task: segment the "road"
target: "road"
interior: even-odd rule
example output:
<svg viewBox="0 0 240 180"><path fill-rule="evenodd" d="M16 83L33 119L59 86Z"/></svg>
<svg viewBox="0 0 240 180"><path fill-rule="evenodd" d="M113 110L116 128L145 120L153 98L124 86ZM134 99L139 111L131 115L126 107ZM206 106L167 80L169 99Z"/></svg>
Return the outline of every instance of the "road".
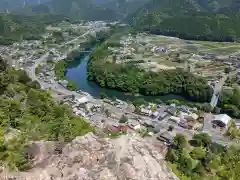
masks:
<svg viewBox="0 0 240 180"><path fill-rule="evenodd" d="M35 72L37 67L43 62L46 60L49 54L49 52L47 52L38 59L36 59L34 65L30 67L27 68L26 71L29 77L34 81L38 81L43 89L51 89L53 93L55 93L63 95L74 95L79 98L83 96L79 94L74 91L71 91L62 86L56 82L55 82L51 84L45 82L41 80L37 77ZM58 57L56 61L58 61L62 60L66 58L68 53L78 48L78 46L75 46L77 47L71 49L70 51L59 57ZM86 35L90 32L90 30L83 34L84 35L79 36L72 40L64 43L64 45L69 44L69 42L72 42ZM90 95L86 97L90 100L92 100L92 98Z"/></svg>
<svg viewBox="0 0 240 180"><path fill-rule="evenodd" d="M211 100L210 104L212 107L212 108L216 107L216 106L218 102L219 97L222 90L222 88L224 84L227 79L228 76L227 75L223 75L225 76L215 85L213 94Z"/></svg>
<svg viewBox="0 0 240 180"><path fill-rule="evenodd" d="M91 30L88 30L87 32L69 41L64 43L61 45L59 46L61 47L65 45L67 45L74 42L75 41L76 41L80 38L85 36L91 32Z"/></svg>
<svg viewBox="0 0 240 180"><path fill-rule="evenodd" d="M29 75L33 80L37 80L38 78L36 76L35 71L39 64L40 64L47 59L47 58L49 54L49 52L47 52L38 59L36 59L34 65L27 70L29 74ZM66 45L74 41L75 41L80 38L83 37L89 33L90 33L90 30L88 31L80 36L79 36L72 40L64 43L60 46ZM76 49L77 48L79 47L76 47L72 49L71 50L60 57L58 57L56 61L58 61L62 60L66 58L68 53Z"/></svg>
<svg viewBox="0 0 240 180"><path fill-rule="evenodd" d="M219 131L219 129L214 129L212 126L213 114L209 113L205 113L204 116L204 123L202 132L208 133L211 136L212 140L212 141L225 146L230 144L230 140L226 137L222 136Z"/></svg>

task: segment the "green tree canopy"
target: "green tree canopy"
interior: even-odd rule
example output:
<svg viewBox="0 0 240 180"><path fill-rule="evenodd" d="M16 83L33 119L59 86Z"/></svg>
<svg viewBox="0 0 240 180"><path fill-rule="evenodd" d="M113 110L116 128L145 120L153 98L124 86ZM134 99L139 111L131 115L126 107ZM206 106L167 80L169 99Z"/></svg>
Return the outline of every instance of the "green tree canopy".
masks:
<svg viewBox="0 0 240 180"><path fill-rule="evenodd" d="M176 134L176 135L173 140L174 145L180 150L181 150L187 146L187 142L186 137L182 134Z"/></svg>
<svg viewBox="0 0 240 180"><path fill-rule="evenodd" d="M196 143L196 145L205 147L209 147L210 146L212 141L211 142L211 137L206 133L201 133L197 134L194 134L193 139Z"/></svg>

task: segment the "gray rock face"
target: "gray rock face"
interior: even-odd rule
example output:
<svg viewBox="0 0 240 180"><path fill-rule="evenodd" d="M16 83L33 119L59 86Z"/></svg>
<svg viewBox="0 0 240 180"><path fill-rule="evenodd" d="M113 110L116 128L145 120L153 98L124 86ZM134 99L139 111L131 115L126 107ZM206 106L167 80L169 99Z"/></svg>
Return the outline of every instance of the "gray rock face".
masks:
<svg viewBox="0 0 240 180"><path fill-rule="evenodd" d="M34 158L37 162L32 170L27 172L9 173L5 170L0 171L0 180L7 180L11 179L22 180L178 180L178 179L167 166L161 153L159 147L154 146L151 142L136 135L130 135L122 136L116 139L101 138L91 133L81 137L76 137L72 142L68 144L60 151L56 154L53 148L49 148L50 142L46 142L46 149L42 141L38 144L42 147L33 153L35 157ZM36 149L36 141L33 149ZM47 158L44 159L45 153Z"/></svg>

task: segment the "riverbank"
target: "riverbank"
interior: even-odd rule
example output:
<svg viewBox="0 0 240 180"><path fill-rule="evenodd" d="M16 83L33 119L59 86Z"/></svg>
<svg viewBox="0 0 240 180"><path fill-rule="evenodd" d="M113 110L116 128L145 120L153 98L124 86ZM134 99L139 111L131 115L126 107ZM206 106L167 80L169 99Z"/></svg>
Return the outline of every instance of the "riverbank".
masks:
<svg viewBox="0 0 240 180"><path fill-rule="evenodd" d="M192 101L201 102L209 102L213 93L211 88L203 78L194 75L187 71L179 69L164 71L155 72L142 70L137 65L127 64L122 64L111 62L105 60L108 55L108 44L104 44L94 50L90 57L90 60L87 67L88 79L97 83L100 87L114 89L119 91L132 93L134 94L138 93L147 96L160 96L164 95L173 94L181 96L188 100Z"/></svg>
<svg viewBox="0 0 240 180"><path fill-rule="evenodd" d="M78 61L87 56L92 52L93 47L103 43L109 36L108 32L101 32L101 31L95 34L97 35L94 37L92 36L88 38L85 42L81 43L79 49L71 52L72 53L68 54L67 58L60 61L56 63L54 69L55 75L58 80L63 80L68 82L67 88L70 90L79 90L80 86L79 88L78 84L73 81L65 76L66 70L68 66L72 66L72 62L73 64L76 60Z"/></svg>
<svg viewBox="0 0 240 180"><path fill-rule="evenodd" d="M67 58L57 62L55 65L54 69L55 75L58 80L64 80L68 82L67 87L69 90L73 90L74 91L79 90L80 87L75 82L70 79L65 77L65 73L66 69L71 63L72 62L76 60L80 59L86 55L90 53L86 52L86 51L90 49L88 48L83 50L77 50L70 53L67 57Z"/></svg>

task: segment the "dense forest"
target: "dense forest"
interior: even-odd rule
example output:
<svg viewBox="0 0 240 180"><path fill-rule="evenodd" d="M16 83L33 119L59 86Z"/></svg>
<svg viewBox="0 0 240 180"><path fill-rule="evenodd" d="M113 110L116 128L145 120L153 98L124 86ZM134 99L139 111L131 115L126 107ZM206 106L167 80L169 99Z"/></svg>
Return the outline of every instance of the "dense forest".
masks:
<svg viewBox="0 0 240 180"><path fill-rule="evenodd" d="M178 16L164 17L161 15L153 13L151 14L143 14L138 16L136 23L136 28L145 31L155 34L159 34L178 37L184 39L196 40L213 41L220 41L220 42L224 41L229 42L240 41L240 26L238 22L240 21L240 14L236 14L226 15L222 14L202 13L190 13Z"/></svg>
<svg viewBox="0 0 240 180"><path fill-rule="evenodd" d="M29 40L34 40L39 39L41 34L44 32L46 25L56 23L66 19L61 16L46 15L26 16L20 15L4 14L0 14L0 44L3 44L8 45L14 42L15 41L24 39Z"/></svg>
<svg viewBox="0 0 240 180"><path fill-rule="evenodd" d="M48 2L33 5L31 6L26 6L23 8L17 8L12 12L23 14L34 14L39 13L56 14L74 18L78 19L91 20L120 20L127 16L127 15L132 13L149 1L150 0L86 0L67 0L69 1L63 0L44 0ZM1 0L0 1L1 6Z"/></svg>
<svg viewBox="0 0 240 180"><path fill-rule="evenodd" d="M32 5L36 5L40 3L41 5L41 3L45 3L50 1L52 0L16 0L18 1L14 0L0 0L0 12L8 12L6 11L10 12L15 9L21 8Z"/></svg>
<svg viewBox="0 0 240 180"><path fill-rule="evenodd" d="M100 86L110 88L116 89L121 91L135 93L139 93L145 95L162 95L172 93L181 95L191 100L204 102L209 101L212 94L212 89L207 85L205 80L199 77L193 75L180 69L160 72L156 73L152 72L148 72L141 70L136 66L132 65L124 65L106 62L104 60L108 53L107 49L108 45L105 43L95 49L90 58L91 58L88 64L88 79L91 80L96 81Z"/></svg>
<svg viewBox="0 0 240 180"><path fill-rule="evenodd" d="M192 140L188 142L185 136L180 134L176 135L173 140L173 144L170 146L166 155L166 159L170 164L175 174L182 180L231 180L235 180L239 179L240 173L240 155L240 149L236 147L230 147L226 148L221 145L212 142L210 136L205 133L200 134L195 134Z"/></svg>
<svg viewBox="0 0 240 180"><path fill-rule="evenodd" d="M24 8L20 8L15 10L14 13L29 15L40 14L44 14L61 15L77 19L88 20L118 20L119 18L119 14L117 14L114 10L107 8L109 7L100 6L93 0L67 0L69 1L63 0L52 0L49 2L32 6L28 6Z"/></svg>
<svg viewBox="0 0 240 180"><path fill-rule="evenodd" d="M231 116L235 118L240 118L240 98L239 100L240 94L240 89L236 87L237 88L231 89L227 89L223 90L222 95L221 93L220 99L218 105L219 106L215 109L216 113L220 112L229 114Z"/></svg>
<svg viewBox="0 0 240 180"><path fill-rule="evenodd" d="M19 70L15 70L7 66L4 60L0 59L0 102L0 165L4 164L13 169L23 170L31 167L31 159L25 153L25 146L29 140L49 140L65 142L71 141L75 137L94 130L87 122L81 118L74 115L70 107L57 104L51 97L50 93L42 90L37 82L32 82L30 78L27 76L25 71Z"/></svg>
<svg viewBox="0 0 240 180"><path fill-rule="evenodd" d="M215 41L226 41L228 42L239 41L240 35L240 24L239 26L240 14L234 10L233 6L238 6L237 1L229 2L227 3L220 0L216 1L200 1L194 0L190 1L184 0L164 0L160 1L152 0L130 16L126 18L126 21L131 23L133 25L139 30L146 31L155 34L159 34L171 36L175 36L184 39L200 40Z"/></svg>

